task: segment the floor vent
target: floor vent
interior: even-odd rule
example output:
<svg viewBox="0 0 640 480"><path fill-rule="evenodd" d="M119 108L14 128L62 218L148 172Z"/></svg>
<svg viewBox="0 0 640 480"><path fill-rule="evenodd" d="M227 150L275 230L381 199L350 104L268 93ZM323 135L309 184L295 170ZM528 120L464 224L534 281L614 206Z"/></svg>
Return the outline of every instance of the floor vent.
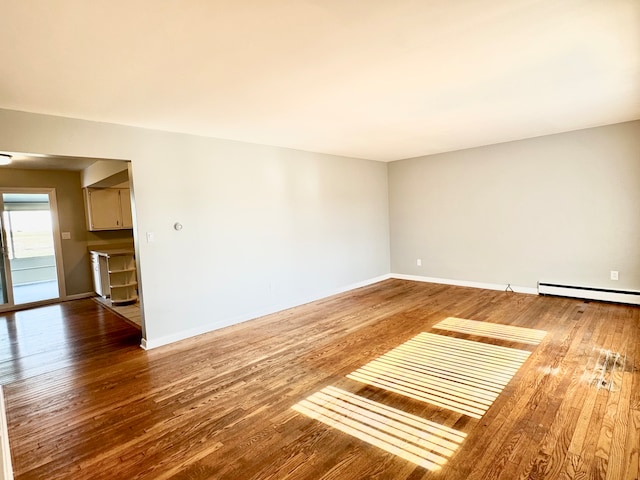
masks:
<svg viewBox="0 0 640 480"><path fill-rule="evenodd" d="M538 292L542 295L552 295L576 298L605 301L629 304L640 305L640 292L638 291L609 289L589 287L564 285L558 284L538 282Z"/></svg>

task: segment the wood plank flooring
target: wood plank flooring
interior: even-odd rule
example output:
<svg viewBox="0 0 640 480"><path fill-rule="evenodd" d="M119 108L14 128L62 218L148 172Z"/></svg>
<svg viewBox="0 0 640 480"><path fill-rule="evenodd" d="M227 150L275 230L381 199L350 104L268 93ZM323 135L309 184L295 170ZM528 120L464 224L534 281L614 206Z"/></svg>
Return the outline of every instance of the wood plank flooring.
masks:
<svg viewBox="0 0 640 480"><path fill-rule="evenodd" d="M388 281L147 352L137 348L140 332L89 299L0 317L0 323L7 332L1 346L0 371L5 391L13 463L16 479L408 479L638 479L640 439L640 309L628 306L395 280ZM378 366L394 354L383 356L414 338L435 340L426 347L438 350L443 365L410 365L413 359L396 371L413 377L424 368L446 371L448 381L456 374L485 381L471 361L466 372L460 358L449 367L437 341L482 351L484 344L508 348L491 352L525 352L526 359L480 419L346 377L366 365ZM406 447L407 442L440 454L440 468L434 471L375 445L382 439ZM526 330L500 330L500 324L548 332L539 344L517 341ZM487 331L473 323L456 321L456 331L432 327L448 318L495 323ZM295 405L320 406L327 422L312 418ZM434 432L455 442L445 442L428 435Z"/></svg>
<svg viewBox="0 0 640 480"><path fill-rule="evenodd" d="M132 304L118 305L114 305L111 301L100 296L94 296L92 299L120 315L127 321L141 329L142 324L141 311L141 306L139 300Z"/></svg>
<svg viewBox="0 0 640 480"><path fill-rule="evenodd" d="M78 364L85 362L103 362L115 352L121 354L128 351L138 353L141 338L140 329L123 322L121 318L91 300L67 302L22 311L0 314L0 384L4 385L20 380L54 371L77 368Z"/></svg>

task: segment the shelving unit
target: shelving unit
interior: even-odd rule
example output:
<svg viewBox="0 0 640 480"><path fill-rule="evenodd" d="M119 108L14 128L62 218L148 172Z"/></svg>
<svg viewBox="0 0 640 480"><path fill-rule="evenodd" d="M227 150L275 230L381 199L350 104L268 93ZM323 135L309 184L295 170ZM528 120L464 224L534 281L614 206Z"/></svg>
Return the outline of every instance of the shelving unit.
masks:
<svg viewBox="0 0 640 480"><path fill-rule="evenodd" d="M103 251L92 251L92 256L99 258L93 260L94 270L95 291L104 298L110 298L112 304L117 305L121 305L135 302L138 297L136 268L134 254L129 250L107 250ZM96 265L100 271L95 271ZM107 289L104 282L108 282ZM100 284L96 283L99 278Z"/></svg>

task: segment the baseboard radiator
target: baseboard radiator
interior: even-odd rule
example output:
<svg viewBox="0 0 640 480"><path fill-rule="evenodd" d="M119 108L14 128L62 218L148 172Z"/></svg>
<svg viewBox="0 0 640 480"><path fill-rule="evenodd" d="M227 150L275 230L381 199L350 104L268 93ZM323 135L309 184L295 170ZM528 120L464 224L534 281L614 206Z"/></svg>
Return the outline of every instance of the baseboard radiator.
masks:
<svg viewBox="0 0 640 480"><path fill-rule="evenodd" d="M552 283L538 282L538 292L542 295L551 295L568 297L584 299L606 301L620 303L640 305L640 291L620 290L590 287L566 285Z"/></svg>

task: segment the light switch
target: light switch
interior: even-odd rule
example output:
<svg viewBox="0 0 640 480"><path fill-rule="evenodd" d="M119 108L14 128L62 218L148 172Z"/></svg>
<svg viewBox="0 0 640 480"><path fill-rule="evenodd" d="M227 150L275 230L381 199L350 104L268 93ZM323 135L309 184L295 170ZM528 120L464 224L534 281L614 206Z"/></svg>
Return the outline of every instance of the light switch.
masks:
<svg viewBox="0 0 640 480"><path fill-rule="evenodd" d="M148 232L146 233L147 243L151 243L155 242L155 234L152 232Z"/></svg>
<svg viewBox="0 0 640 480"><path fill-rule="evenodd" d="M71 233L69 232L61 232L61 236L63 240L67 240L71 239Z"/></svg>

